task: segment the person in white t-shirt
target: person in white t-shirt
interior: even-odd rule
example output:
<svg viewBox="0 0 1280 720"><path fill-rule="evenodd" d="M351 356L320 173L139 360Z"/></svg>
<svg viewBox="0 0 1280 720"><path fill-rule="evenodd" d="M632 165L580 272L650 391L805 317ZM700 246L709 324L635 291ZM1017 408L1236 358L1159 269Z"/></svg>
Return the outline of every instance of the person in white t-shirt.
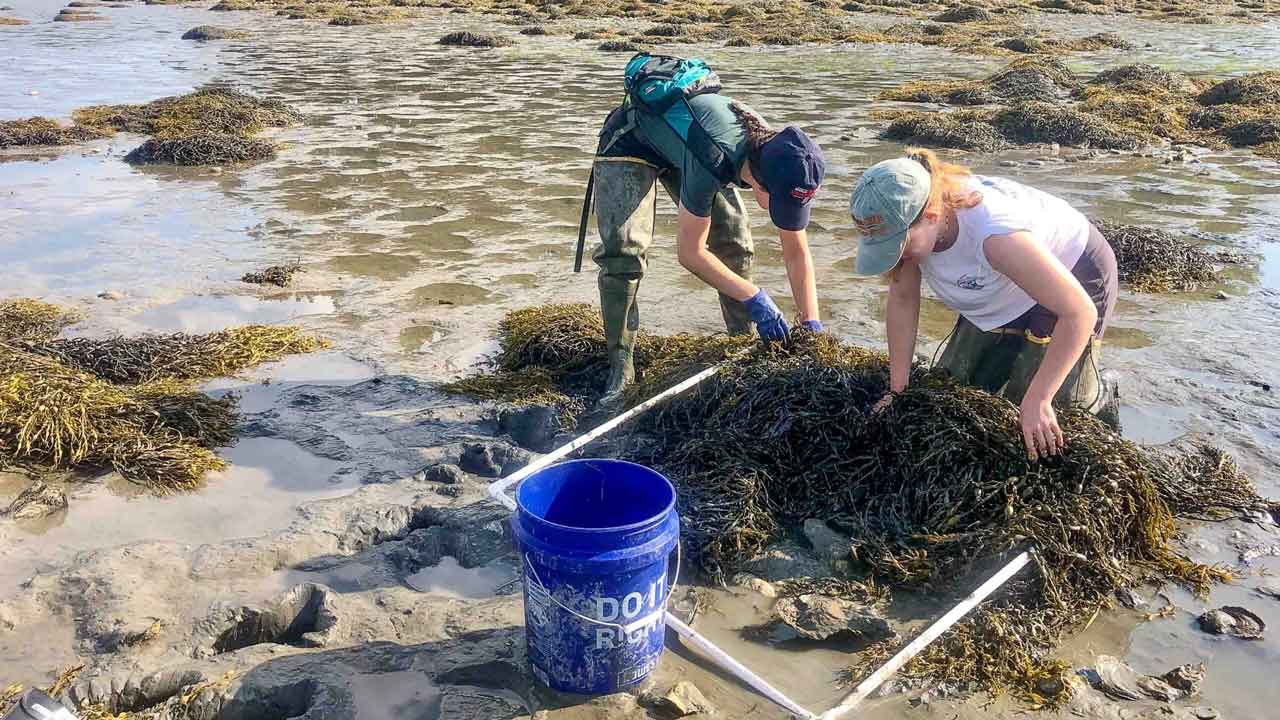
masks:
<svg viewBox="0 0 1280 720"><path fill-rule="evenodd" d="M960 317L939 362L959 381L1001 394L1020 407L1022 431L1031 458L1057 454L1066 442L1053 406L1079 405L1103 417L1103 411L1115 413L1097 368L1097 349L1113 311L1118 291L1116 261L1112 249L1084 215L1059 198L1007 179L974 175L964 167L943 162L930 150L910 149L907 157L881 162L866 171L851 194L851 214L861 233L855 271L864 275L889 275L886 323L890 362L890 391L876 407L882 409L907 387L917 337L922 279ZM1117 417L1104 418L1117 427Z"/></svg>

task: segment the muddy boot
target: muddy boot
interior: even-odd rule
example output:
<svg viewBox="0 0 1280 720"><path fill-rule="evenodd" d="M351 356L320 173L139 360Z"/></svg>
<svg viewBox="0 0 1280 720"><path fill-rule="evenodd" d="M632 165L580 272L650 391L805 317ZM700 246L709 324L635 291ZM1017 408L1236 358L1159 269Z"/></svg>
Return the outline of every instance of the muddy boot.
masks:
<svg viewBox="0 0 1280 720"><path fill-rule="evenodd" d="M596 407L603 410L621 409L624 401L625 390L634 380L634 347L639 321L636 297L640 280L622 277L602 276L598 280L602 315L609 363L609 374L603 394Z"/></svg>

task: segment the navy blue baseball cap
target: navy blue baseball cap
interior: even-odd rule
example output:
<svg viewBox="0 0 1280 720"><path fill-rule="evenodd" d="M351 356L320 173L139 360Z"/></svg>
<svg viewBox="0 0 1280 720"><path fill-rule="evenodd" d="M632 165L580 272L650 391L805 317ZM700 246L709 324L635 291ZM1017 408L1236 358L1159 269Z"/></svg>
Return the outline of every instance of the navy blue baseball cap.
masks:
<svg viewBox="0 0 1280 720"><path fill-rule="evenodd" d="M787 126L761 148L759 172L756 176L768 192L770 217L775 226L784 230L797 231L805 229L809 223L811 202L823 181L825 173L825 160L821 148L796 126ZM758 169L753 165L753 173Z"/></svg>

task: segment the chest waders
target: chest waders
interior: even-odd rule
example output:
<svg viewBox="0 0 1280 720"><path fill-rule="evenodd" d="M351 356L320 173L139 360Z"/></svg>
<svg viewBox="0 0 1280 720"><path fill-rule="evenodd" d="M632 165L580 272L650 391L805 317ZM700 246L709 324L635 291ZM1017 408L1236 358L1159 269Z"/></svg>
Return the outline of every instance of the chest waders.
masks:
<svg viewBox="0 0 1280 720"><path fill-rule="evenodd" d="M637 290L647 267L647 250L652 242L656 219L657 181L679 204L681 175L634 134L634 109L624 106L616 109L605 123L593 167L579 231L579 253L585 244L586 220L594 208L600 240L592 255L599 269L598 281L602 318L611 371L599 405L612 408L623 401L625 388L634 381L634 344L639 325ZM735 187L725 187L713 198L707 249L735 273L747 280L752 278L753 243L743 201ZM721 293L720 303L727 330L732 334L750 334L754 328L744 304Z"/></svg>

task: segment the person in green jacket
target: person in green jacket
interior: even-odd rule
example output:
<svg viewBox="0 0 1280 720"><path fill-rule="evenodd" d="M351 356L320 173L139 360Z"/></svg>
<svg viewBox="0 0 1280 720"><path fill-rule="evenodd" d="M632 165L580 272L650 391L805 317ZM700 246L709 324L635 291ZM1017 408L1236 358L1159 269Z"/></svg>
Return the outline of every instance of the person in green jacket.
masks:
<svg viewBox="0 0 1280 720"><path fill-rule="evenodd" d="M825 162L821 149L795 125L775 132L750 108L716 92L688 98L692 124L684 137L662 117L626 102L611 112L602 129L593 168L597 225L601 240L592 257L599 267L598 284L611 369L601 406L615 406L634 377L633 350L639 323L637 292L646 268L646 253L653 239L656 204L656 185L659 180L678 207L677 256L681 265L718 291L725 324L730 334L750 334L753 325L764 340L785 340L789 330L786 320L766 291L752 283L753 243L745 206L737 189L749 189L777 228L790 285L801 323L813 330L821 330L813 264L807 238L811 202L824 178ZM705 147L714 147L733 170L733 180L723 183L705 160Z"/></svg>

